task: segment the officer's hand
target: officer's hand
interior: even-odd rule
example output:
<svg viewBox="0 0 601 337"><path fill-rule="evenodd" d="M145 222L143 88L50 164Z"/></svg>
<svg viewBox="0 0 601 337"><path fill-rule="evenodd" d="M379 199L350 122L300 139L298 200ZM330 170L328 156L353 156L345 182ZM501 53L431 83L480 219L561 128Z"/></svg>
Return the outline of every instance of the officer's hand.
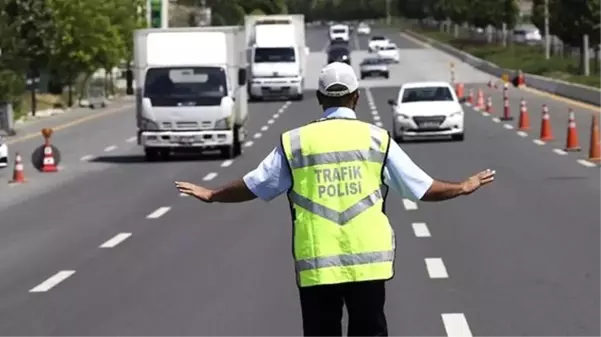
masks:
<svg viewBox="0 0 601 337"><path fill-rule="evenodd" d="M211 202L210 199L212 194L212 190L187 182L182 182L176 181L175 184L179 191L182 193L193 196L200 200L204 202Z"/></svg>
<svg viewBox="0 0 601 337"><path fill-rule="evenodd" d="M482 186L492 182L494 179L496 171L488 169L478 173L478 174L474 175L463 182L462 186L463 194L468 195L472 193Z"/></svg>

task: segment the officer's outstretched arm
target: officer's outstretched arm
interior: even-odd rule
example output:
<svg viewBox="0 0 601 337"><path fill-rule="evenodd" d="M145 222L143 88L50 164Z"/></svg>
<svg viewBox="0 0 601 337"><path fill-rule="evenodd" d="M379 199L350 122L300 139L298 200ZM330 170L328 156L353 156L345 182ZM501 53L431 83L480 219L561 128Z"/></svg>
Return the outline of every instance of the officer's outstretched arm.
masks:
<svg viewBox="0 0 601 337"><path fill-rule="evenodd" d="M423 196L421 200L424 201L441 201L451 199L463 195L469 195L481 187L493 181L496 173L494 170L487 169L472 176L461 183L447 182L438 180L434 180L430 187Z"/></svg>
<svg viewBox="0 0 601 337"><path fill-rule="evenodd" d="M249 201L257 198L255 194L250 191L245 183L243 179L239 179L219 188L211 191L210 196L208 202L234 203Z"/></svg>

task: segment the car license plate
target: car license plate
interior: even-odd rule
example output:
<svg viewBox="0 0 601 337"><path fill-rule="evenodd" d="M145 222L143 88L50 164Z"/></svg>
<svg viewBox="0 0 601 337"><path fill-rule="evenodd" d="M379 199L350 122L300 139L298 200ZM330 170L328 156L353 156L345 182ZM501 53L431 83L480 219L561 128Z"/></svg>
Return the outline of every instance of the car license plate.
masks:
<svg viewBox="0 0 601 337"><path fill-rule="evenodd" d="M179 143L184 144L190 144L195 142L196 138L195 136L179 136L177 139Z"/></svg>
<svg viewBox="0 0 601 337"><path fill-rule="evenodd" d="M420 127L425 128L437 128L439 127L439 123L435 122L425 122L420 124Z"/></svg>

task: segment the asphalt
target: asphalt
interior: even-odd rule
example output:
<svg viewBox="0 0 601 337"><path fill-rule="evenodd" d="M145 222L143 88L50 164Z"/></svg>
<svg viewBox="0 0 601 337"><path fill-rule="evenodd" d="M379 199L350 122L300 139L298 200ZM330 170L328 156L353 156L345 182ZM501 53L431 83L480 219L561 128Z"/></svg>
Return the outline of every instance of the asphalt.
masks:
<svg viewBox="0 0 601 337"><path fill-rule="evenodd" d="M249 105L251 139L242 156L230 162L210 156L153 163L144 163L140 149L128 140L136 132L132 106L58 131L55 144L63 151L63 170L55 174L32 173L29 184L9 187L0 181L0 335L298 335L302 333L290 246L291 226L285 196L268 203L257 201L237 205L203 204L191 198L178 196L173 180L191 180L214 188L251 171L275 145L281 132L319 117L319 106L310 90L302 102L256 102ZM562 147L566 103L512 88L512 99L526 98L531 106L532 131L523 137L480 112L466 106L466 139L462 142L414 142L400 144L410 157L436 179L459 180L487 167L498 170L495 183L473 195L446 202L411 205L398 196L389 195L386 208L397 235L396 277L388 284L387 312L391 336L455 336L467 323L471 335L572 336L599 335L600 168L583 165L577 161L586 157L586 152L559 154L552 149ZM400 46L403 60L394 71L389 85L364 83L357 112L360 119L391 128L392 114L385 102L398 94L398 83L420 80L448 80L448 57L388 30L384 32ZM537 126L535 105L548 103L557 140L543 145L535 144ZM314 57L308 71L317 72L326 41L326 32L310 28L306 36ZM463 65L456 66L467 87L484 88L489 77ZM13 143L10 150L28 151L39 143L39 138ZM577 110L578 128L585 128L591 112ZM359 37L353 48L359 52L366 44L366 37ZM57 273L53 286L38 287ZM580 135L584 146L586 135L583 129ZM82 161L86 154L97 158ZM417 237L426 227L428 235ZM107 240L109 248L100 248Z"/></svg>

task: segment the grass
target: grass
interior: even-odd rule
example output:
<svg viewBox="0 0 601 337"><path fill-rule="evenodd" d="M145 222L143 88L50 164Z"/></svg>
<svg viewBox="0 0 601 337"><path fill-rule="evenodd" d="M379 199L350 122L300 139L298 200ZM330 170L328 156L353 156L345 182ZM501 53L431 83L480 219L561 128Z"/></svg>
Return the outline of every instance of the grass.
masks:
<svg viewBox="0 0 601 337"><path fill-rule="evenodd" d="M579 68L579 63L577 59L571 57L551 56L550 60L545 60L542 48L538 46L534 46L511 44L505 47L494 44L487 44L464 39L456 39L450 34L438 31L418 30L417 32L435 40L446 43L475 56L493 63L501 67L515 70L520 69L524 72L586 85L599 88L601 85L601 79L599 71L599 66L595 67L595 61L591 60L590 67L592 75L588 76L581 75Z"/></svg>

